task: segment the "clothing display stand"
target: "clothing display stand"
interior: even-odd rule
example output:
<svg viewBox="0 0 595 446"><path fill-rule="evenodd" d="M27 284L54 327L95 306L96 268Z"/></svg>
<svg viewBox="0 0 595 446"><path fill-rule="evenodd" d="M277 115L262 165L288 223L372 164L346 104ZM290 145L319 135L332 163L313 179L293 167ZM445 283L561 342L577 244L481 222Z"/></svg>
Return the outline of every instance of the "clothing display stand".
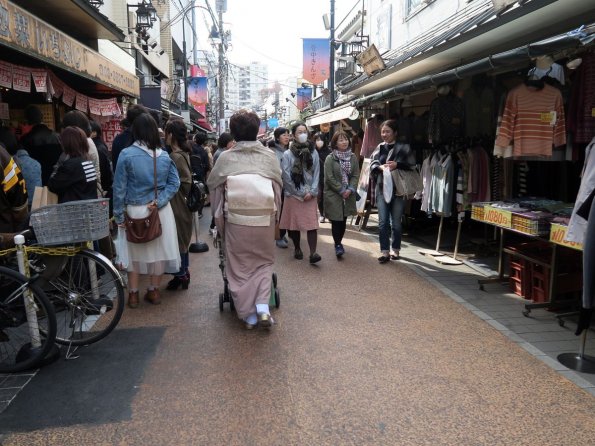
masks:
<svg viewBox="0 0 595 446"><path fill-rule="evenodd" d="M595 357L585 355L585 349L588 329L584 329L582 334L579 349L579 353L565 353L558 355L557 359L562 364L570 369L583 373L591 374L595 374Z"/></svg>
<svg viewBox="0 0 595 446"><path fill-rule="evenodd" d="M443 226L444 217L440 215L440 221L437 240L436 244L436 248L435 250L425 249L418 249L418 253L425 255L434 257L439 256L443 256L444 254L440 252L439 251L442 232Z"/></svg>
<svg viewBox="0 0 595 446"><path fill-rule="evenodd" d="M455 266L464 264L463 262L457 259L458 249L460 238L461 231L462 227L463 218L459 214L457 232L455 243L455 246L453 256L451 257L447 255L443 255L434 257L435 261L441 264ZM463 215L464 218L464 212Z"/></svg>

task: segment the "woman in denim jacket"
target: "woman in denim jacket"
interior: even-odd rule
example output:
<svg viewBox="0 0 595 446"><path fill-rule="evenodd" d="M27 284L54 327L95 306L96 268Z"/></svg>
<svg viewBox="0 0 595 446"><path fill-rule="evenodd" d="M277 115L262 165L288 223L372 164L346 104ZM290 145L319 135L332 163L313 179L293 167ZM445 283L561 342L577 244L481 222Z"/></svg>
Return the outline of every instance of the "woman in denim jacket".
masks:
<svg viewBox="0 0 595 446"><path fill-rule="evenodd" d="M143 114L134 120L131 130L134 138L134 144L122 151L119 157L113 182L114 216L116 223L123 228L125 211L132 218L142 218L147 216L152 206L158 206L163 235L147 243L128 243L129 257L128 273L129 295L128 306L135 309L139 304L139 274L150 275L150 284L144 299L153 304L160 304L159 288L164 272L174 273L179 270L181 262L178 246L175 219L169 202L181 186L177 168L167 153L160 148L160 140L157 125L151 115ZM153 157L156 157L157 197L155 202Z"/></svg>

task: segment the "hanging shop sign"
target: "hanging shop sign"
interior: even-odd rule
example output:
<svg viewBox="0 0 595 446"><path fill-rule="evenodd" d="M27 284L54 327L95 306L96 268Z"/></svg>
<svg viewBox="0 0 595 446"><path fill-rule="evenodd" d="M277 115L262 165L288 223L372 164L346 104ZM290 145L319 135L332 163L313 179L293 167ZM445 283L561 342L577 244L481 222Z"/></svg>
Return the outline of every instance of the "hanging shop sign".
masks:
<svg viewBox="0 0 595 446"><path fill-rule="evenodd" d="M297 88L297 108L301 111L305 109L310 103L312 98L312 93L313 89L309 87Z"/></svg>
<svg viewBox="0 0 595 446"><path fill-rule="evenodd" d="M366 74L370 76L374 74L379 71L384 70L386 66L379 52L373 43L371 46L361 53L356 56L357 63L363 68Z"/></svg>
<svg viewBox="0 0 595 446"><path fill-rule="evenodd" d="M0 0L0 43L36 58L76 73L133 96L139 96L139 82L138 77L113 63L103 56L72 38L7 0Z"/></svg>
<svg viewBox="0 0 595 446"><path fill-rule="evenodd" d="M47 84L48 74L45 69L32 69L31 74L33 79L33 83L37 92L42 93L47 93Z"/></svg>
<svg viewBox="0 0 595 446"><path fill-rule="evenodd" d="M12 65L8 63L4 62L0 62L0 87L11 88L12 86Z"/></svg>
<svg viewBox="0 0 595 446"><path fill-rule="evenodd" d="M319 85L329 78L330 74L330 46L328 37L321 39L303 39L303 78L315 85Z"/></svg>
<svg viewBox="0 0 595 446"><path fill-rule="evenodd" d="M113 141L117 135L121 133L122 131L119 120L110 120L102 124L102 136L104 141L108 147L110 151L112 146Z"/></svg>
<svg viewBox="0 0 595 446"><path fill-rule="evenodd" d="M31 75L29 71L19 68L13 66L12 73L13 74L12 79L12 84L13 84L12 88L17 91L26 92L31 92Z"/></svg>

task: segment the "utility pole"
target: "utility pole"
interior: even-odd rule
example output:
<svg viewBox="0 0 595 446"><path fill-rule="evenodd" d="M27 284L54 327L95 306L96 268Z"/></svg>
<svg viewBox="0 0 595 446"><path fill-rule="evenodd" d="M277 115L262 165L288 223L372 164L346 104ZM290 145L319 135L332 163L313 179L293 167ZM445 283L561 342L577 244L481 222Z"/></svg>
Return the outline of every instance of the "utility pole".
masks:
<svg viewBox="0 0 595 446"><path fill-rule="evenodd" d="M197 29L196 24L196 16L195 12L196 0L193 0L192 5L192 18L193 40L193 65L197 66L198 64L198 57L197 40L195 35L194 34L195 30Z"/></svg>
<svg viewBox="0 0 595 446"><path fill-rule="evenodd" d="M335 0L330 0L330 75L329 80L330 102L330 109L334 108L335 102L335 50L334 46L335 32Z"/></svg>
<svg viewBox="0 0 595 446"><path fill-rule="evenodd" d="M219 116L218 125L218 133L221 134L225 130L222 126L223 121L225 118L224 97L225 91L224 85L226 74L224 55L225 34L223 28L223 7L218 4L218 25L221 41L218 48L219 52L218 56L219 62L218 97Z"/></svg>

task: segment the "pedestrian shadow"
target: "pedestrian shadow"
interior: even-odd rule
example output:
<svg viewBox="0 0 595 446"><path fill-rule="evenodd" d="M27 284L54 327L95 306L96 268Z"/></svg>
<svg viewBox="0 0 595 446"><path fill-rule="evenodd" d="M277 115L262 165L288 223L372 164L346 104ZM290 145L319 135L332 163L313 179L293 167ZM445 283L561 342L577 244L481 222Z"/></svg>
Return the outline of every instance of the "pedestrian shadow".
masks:
<svg viewBox="0 0 595 446"><path fill-rule="evenodd" d="M165 331L166 327L144 327L140 328L115 330L105 339L96 344L80 349L78 359L68 361L64 359L64 350L60 359L54 363L41 369L38 373L0 416L0 424L3 432L23 432L82 424L100 425L128 420L132 418L131 403L142 381L144 371L153 357Z"/></svg>

